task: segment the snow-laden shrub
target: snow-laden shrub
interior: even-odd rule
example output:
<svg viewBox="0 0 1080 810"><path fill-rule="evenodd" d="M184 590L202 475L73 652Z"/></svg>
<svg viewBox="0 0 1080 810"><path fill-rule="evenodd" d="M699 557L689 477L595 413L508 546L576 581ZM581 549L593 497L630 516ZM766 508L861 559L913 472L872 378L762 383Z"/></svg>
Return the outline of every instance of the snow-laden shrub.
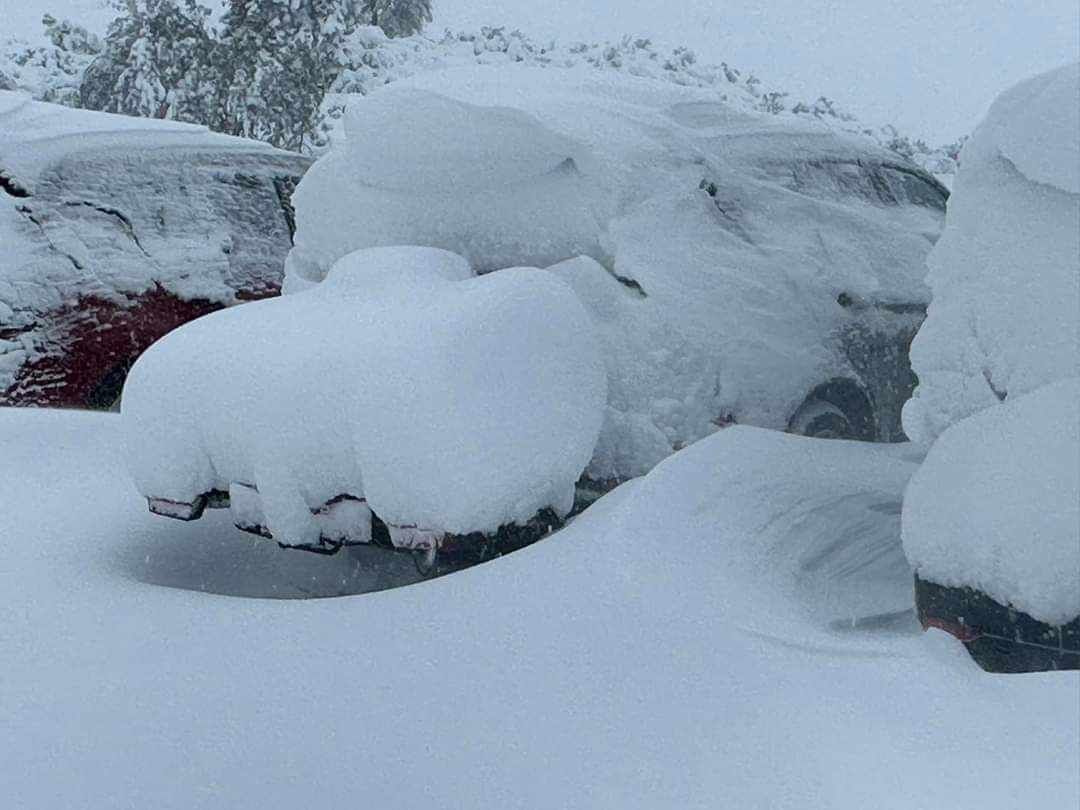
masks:
<svg viewBox="0 0 1080 810"><path fill-rule="evenodd" d="M29 94L39 100L81 107L79 91L86 70L104 46L97 37L67 20L59 21L46 15L43 21L47 42L33 43L17 38L0 39L0 90L18 90Z"/></svg>
<svg viewBox="0 0 1080 810"><path fill-rule="evenodd" d="M516 29L485 26L473 31L421 32L431 13L426 0L369 0L351 5L330 0L312 0L295 8L284 0L256 5L232 4L217 30L205 24L209 11L196 0L138 0L136 17L122 15L113 22L107 44L67 22L45 25L53 46L47 51L21 43L9 44L8 51L32 51L37 62L60 62L59 66L42 65L31 82L16 85L43 100L137 115L174 118L268 141L278 146L317 153L324 149L352 94L365 94L380 86L428 70L465 65L506 63L558 67L584 66L718 90L726 102L773 114L811 117L844 131L866 136L946 179L955 171L955 145L932 148L900 134L893 126L867 127L824 96L803 102L724 62L705 64L688 47L661 48L645 37L626 36L612 41L577 42L537 41ZM0 51L0 83L11 76Z"/></svg>

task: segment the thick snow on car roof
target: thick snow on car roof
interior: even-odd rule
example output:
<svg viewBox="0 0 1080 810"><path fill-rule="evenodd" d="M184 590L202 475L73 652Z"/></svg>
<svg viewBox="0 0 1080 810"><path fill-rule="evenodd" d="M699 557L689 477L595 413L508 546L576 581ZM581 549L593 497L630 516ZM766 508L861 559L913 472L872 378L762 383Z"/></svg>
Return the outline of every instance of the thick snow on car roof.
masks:
<svg viewBox="0 0 1080 810"><path fill-rule="evenodd" d="M965 147L942 236L927 260L934 303L911 348L913 368L921 381L914 398L904 407L904 423L909 436L927 441L961 418L1080 372L1080 189L1075 185L1080 158L1080 123L1076 109L1080 91L1080 62L1027 81L1001 95Z"/></svg>
<svg viewBox="0 0 1080 810"><path fill-rule="evenodd" d="M973 587L1044 622L1067 622L1080 614L1080 388L1080 194L1075 177L1080 166L1079 63L1023 82L1000 97L965 148L942 237L928 259L934 301L912 347L913 367L921 382L904 410L904 426L912 437L927 442L936 438L925 466L915 478L905 504L905 547L921 578L943 585Z"/></svg>
<svg viewBox="0 0 1080 810"><path fill-rule="evenodd" d="M0 173L31 193L42 171L72 153L91 151L120 150L136 148L199 147L280 152L267 144L212 132L205 127L174 121L119 115L33 101L25 94L0 90Z"/></svg>

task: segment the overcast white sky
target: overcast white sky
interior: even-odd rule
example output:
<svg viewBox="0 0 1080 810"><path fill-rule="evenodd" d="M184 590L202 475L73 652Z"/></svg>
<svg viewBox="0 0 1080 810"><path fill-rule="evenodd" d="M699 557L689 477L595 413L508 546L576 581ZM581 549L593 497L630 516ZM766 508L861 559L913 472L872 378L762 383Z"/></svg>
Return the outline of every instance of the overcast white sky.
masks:
<svg viewBox="0 0 1080 810"><path fill-rule="evenodd" d="M665 44L688 44L706 61L724 61L759 75L767 83L806 97L827 94L870 123L898 123L904 130L939 143L970 131L999 91L1031 74L1080 58L1080 2L1076 0L435 0L436 28L505 24L542 37L566 39L610 39L627 33L648 35ZM102 0L0 0L0 34L33 32L43 11L84 20L101 29L110 17ZM215 7L221 0L204 0Z"/></svg>

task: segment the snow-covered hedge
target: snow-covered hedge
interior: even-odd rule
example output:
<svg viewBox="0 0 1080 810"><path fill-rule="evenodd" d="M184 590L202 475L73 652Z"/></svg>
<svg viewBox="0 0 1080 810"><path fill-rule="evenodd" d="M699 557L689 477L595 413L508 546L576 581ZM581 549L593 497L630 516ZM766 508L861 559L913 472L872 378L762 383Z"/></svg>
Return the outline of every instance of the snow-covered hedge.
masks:
<svg viewBox="0 0 1080 810"><path fill-rule="evenodd" d="M606 381L590 319L571 290L551 274L533 269L517 269L475 278L466 260L445 251L403 247L362 251L342 258L321 285L305 292L228 309L187 324L159 341L135 364L124 390L122 414L129 465L144 496L189 504L205 492L232 489L239 521L252 521L246 490L257 489L266 526L283 545L318 546L324 527L313 513L342 494L363 499L390 527L416 527L428 533L492 531L507 523L524 522L548 506L565 515L573 505L574 485L592 455L603 414ZM366 515L358 514L355 537Z"/></svg>

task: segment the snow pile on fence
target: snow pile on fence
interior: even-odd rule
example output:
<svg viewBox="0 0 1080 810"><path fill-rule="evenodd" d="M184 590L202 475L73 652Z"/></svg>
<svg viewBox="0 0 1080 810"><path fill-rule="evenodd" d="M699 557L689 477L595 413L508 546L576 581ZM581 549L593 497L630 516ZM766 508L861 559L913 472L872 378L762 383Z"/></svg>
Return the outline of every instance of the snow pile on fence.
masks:
<svg viewBox="0 0 1080 810"><path fill-rule="evenodd" d="M547 506L565 514L572 506L574 485L592 454L602 419L606 380L588 315L570 289L549 273L527 267L476 278L463 258L444 251L421 248L387 248L356 252L337 262L324 283L306 292L222 311L185 325L154 345L134 366L124 391L122 411L129 465L144 495L188 504L205 492L241 484L258 491L267 526L277 541L292 545L318 545L320 526L313 513L341 494L361 498L388 524L461 534L527 520Z"/></svg>
<svg viewBox="0 0 1080 810"><path fill-rule="evenodd" d="M940 584L972 586L1045 622L1068 622L1080 612L1080 299L1080 63L1023 82L1000 97L969 143L949 208L946 231L929 259L934 296L928 319L916 339L911 354L921 384L904 411L905 426L912 437L935 441L926 463L913 480L904 505L904 548L921 577Z"/></svg>
<svg viewBox="0 0 1080 810"><path fill-rule="evenodd" d="M295 195L298 228L287 266L286 291L317 283L337 258L360 247L416 243L463 253L480 272L518 265L561 263L556 273L573 285L597 320L612 386L604 435L589 475L602 480L640 475L669 453L732 421L782 429L811 388L833 377L858 377L838 338L857 318L844 302L858 301L864 313L879 305L917 308L926 301L924 258L940 227L945 193L929 176L865 140L839 135L812 119L782 118L744 110L714 89L577 67L554 70L523 64L444 69L403 79L349 104L345 137L306 174Z"/></svg>

